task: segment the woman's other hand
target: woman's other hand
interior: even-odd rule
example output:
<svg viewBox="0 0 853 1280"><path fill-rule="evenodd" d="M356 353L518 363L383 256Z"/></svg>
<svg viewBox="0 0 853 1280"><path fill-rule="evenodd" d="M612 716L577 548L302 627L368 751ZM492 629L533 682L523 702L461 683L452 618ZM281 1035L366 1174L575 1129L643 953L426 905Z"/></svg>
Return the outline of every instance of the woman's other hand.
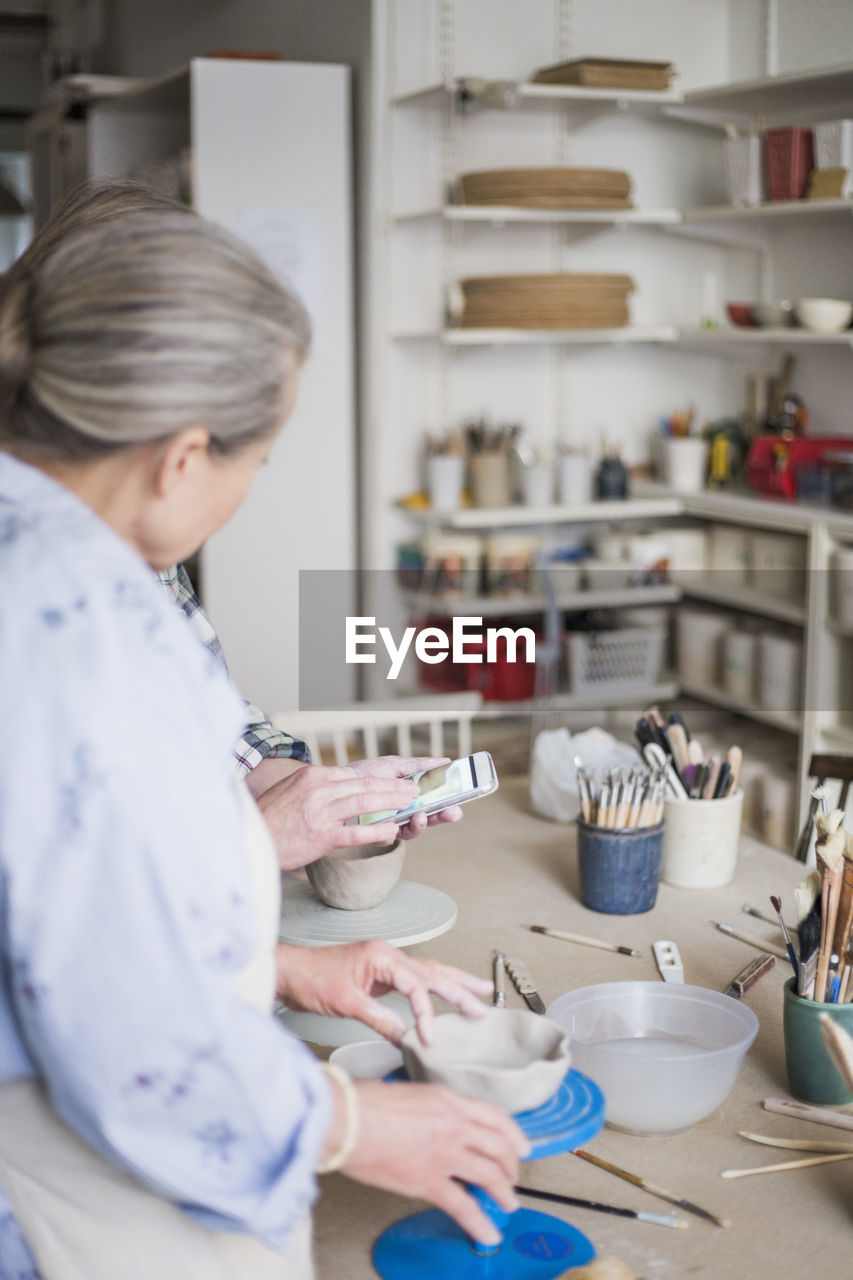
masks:
<svg viewBox="0 0 853 1280"><path fill-rule="evenodd" d="M277 996L291 1008L360 1020L394 1043L398 1044L407 1027L394 1011L376 999L389 991L398 991L409 999L420 1039L426 1044L431 1043L433 1015L431 993L439 996L468 1016L483 1017L489 1009L479 998L491 994L492 982L431 959L414 958L385 942L371 941L331 947L308 948L279 944L276 952Z"/></svg>

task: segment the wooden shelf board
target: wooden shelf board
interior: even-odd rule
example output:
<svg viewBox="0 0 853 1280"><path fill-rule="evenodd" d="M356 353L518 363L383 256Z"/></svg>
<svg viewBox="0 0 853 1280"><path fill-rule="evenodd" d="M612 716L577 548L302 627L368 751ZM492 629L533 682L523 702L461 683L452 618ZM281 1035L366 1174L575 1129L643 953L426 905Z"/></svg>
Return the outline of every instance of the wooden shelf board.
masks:
<svg viewBox="0 0 853 1280"><path fill-rule="evenodd" d="M463 596L433 596L415 592L404 592L402 598L409 609L416 609L433 614L496 617L507 615L544 612L547 604L544 595L530 594L503 597ZM593 590L556 593L557 608L569 611L581 611L601 608L638 607L677 603L682 594L678 587L666 585L631 587L608 590Z"/></svg>
<svg viewBox="0 0 853 1280"><path fill-rule="evenodd" d="M747 585L741 588L723 588L716 586L711 582L702 582L697 579L682 584L683 592L686 597L718 604L728 607L800 626L805 625L806 619L805 605L792 604L789 600L759 595Z"/></svg>
<svg viewBox="0 0 853 1280"><path fill-rule="evenodd" d="M776 711L754 704L744 703L721 691L711 687L695 685L688 681L680 680L681 692L686 695L745 717L797 735L802 731L803 717L797 713Z"/></svg>
<svg viewBox="0 0 853 1280"><path fill-rule="evenodd" d="M676 495L651 498L631 498L623 500L595 501L569 506L555 505L543 507L514 506L503 508L467 508L448 514L434 513L427 510L408 513L418 518L435 522L445 527L459 529L481 529L508 526L535 526L544 524L618 522L680 515L684 505Z"/></svg>
<svg viewBox="0 0 853 1280"><path fill-rule="evenodd" d="M523 329L501 328L450 328L442 331L441 340L445 345L454 346L555 344L576 345L612 345L675 342L679 331L673 326L660 326L589 329Z"/></svg>
<svg viewBox="0 0 853 1280"><path fill-rule="evenodd" d="M519 106L554 105L608 105L616 108L624 104L629 107L663 107L681 104L684 100L683 95L676 90L656 91L542 84L526 82L495 81L492 83L508 85L517 95ZM460 77L441 83L434 84L393 96L391 106L436 106L453 99L463 81L475 77Z"/></svg>
<svg viewBox="0 0 853 1280"><path fill-rule="evenodd" d="M667 225L680 222L681 213L675 208L659 209L541 209L507 205L472 205L452 204L447 206L411 210L394 215L394 221L398 223L439 218L455 223L514 224L560 224L625 226L629 225L650 226Z"/></svg>
<svg viewBox="0 0 853 1280"><path fill-rule="evenodd" d="M853 330L848 329L836 334L821 334L798 328L758 328L726 326L715 330L699 329L682 329L679 336L680 341L686 345L714 346L719 345L781 345L796 346L803 345L853 347Z"/></svg>
<svg viewBox="0 0 853 1280"><path fill-rule="evenodd" d="M750 114L779 111L793 112L797 110L817 108L853 100L853 62L833 66L705 87L685 92L683 100L686 107L706 108L725 113L738 112Z"/></svg>
<svg viewBox="0 0 853 1280"><path fill-rule="evenodd" d="M754 206L739 206L727 205L687 208L681 211L681 219L687 223L699 223L712 221L760 223L795 218L805 218L850 217L853 213L853 199L840 199L791 200L762 203Z"/></svg>
<svg viewBox="0 0 853 1280"><path fill-rule="evenodd" d="M621 686L583 694L559 693L547 699L548 707L564 711L633 706L641 707L649 704L673 700L678 697L679 687L674 681L664 681L653 685ZM513 716L530 715L537 705L536 698L509 702L499 701L485 701L477 714L476 719L488 719Z"/></svg>

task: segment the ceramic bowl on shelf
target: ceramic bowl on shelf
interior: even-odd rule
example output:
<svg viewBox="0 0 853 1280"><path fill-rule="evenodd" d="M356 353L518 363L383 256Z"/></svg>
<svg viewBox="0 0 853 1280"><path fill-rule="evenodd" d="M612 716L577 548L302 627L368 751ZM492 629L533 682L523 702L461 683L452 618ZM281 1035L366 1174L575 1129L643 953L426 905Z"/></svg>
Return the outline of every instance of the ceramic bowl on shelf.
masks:
<svg viewBox="0 0 853 1280"><path fill-rule="evenodd" d="M442 1014L434 1019L432 1045L422 1045L414 1027L408 1030L400 1043L409 1079L445 1085L466 1096L493 1102L513 1114L537 1108L556 1092L570 1065L568 1043L564 1031L548 1019L526 1010L492 1009L484 1018L469 1018L457 1013Z"/></svg>
<svg viewBox="0 0 853 1280"><path fill-rule="evenodd" d="M727 314L732 324L738 327L756 327L757 323L753 313L753 304L741 302L727 302L725 305Z"/></svg>
<svg viewBox="0 0 853 1280"><path fill-rule="evenodd" d="M853 315L853 301L830 298L800 298L796 304L796 314L803 327L815 333L828 334L840 333L849 326Z"/></svg>
<svg viewBox="0 0 853 1280"><path fill-rule="evenodd" d="M752 304L751 310L755 323L761 328L784 328L793 326L796 322L796 318L792 304L788 301L780 301L776 302L759 302Z"/></svg>

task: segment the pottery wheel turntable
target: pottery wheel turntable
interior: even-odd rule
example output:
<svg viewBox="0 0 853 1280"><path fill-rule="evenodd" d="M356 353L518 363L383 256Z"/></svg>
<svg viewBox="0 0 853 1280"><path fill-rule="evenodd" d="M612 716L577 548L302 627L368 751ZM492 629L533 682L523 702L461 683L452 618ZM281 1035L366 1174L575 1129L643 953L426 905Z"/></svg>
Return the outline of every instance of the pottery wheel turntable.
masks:
<svg viewBox="0 0 853 1280"><path fill-rule="evenodd" d="M302 881L288 881L284 889L279 934L279 941L304 946L319 947L380 938L401 948L430 940L448 931L457 920L456 903L442 891L415 882L399 881L385 900L376 907L361 911L348 911L329 907L321 902L310 885ZM321 1046L337 1046L355 1041L383 1038L360 1021L282 1009L278 1014L281 1021L299 1038ZM412 1021L410 1006L405 998L393 992L380 998L410 1026Z"/></svg>
<svg viewBox="0 0 853 1280"><path fill-rule="evenodd" d="M596 1250L585 1235L559 1218L523 1207L508 1215L479 1188L469 1188L504 1235L498 1250L476 1244L442 1211L434 1208L402 1219L377 1238L372 1261L383 1280L432 1280L443 1275L456 1280L550 1280L573 1268L593 1259ZM529 1161L573 1150L588 1143L604 1125L604 1098L595 1083L571 1068L554 1096L539 1107L514 1117L533 1145ZM401 1071L389 1078L405 1078Z"/></svg>

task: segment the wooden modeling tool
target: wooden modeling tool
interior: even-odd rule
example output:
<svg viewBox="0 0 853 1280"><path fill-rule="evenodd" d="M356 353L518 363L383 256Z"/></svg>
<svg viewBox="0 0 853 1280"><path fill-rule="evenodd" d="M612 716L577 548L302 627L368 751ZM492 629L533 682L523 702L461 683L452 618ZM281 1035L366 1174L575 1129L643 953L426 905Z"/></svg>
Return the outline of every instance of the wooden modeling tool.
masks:
<svg viewBox="0 0 853 1280"><path fill-rule="evenodd" d="M743 753L741 748L734 744L728 751L726 759L730 769L730 780L728 786L728 793L731 794L735 792L737 788L743 759Z"/></svg>
<svg viewBox="0 0 853 1280"><path fill-rule="evenodd" d="M741 911L774 927L780 927L780 922L761 910L745 902L741 907Z"/></svg>
<svg viewBox="0 0 853 1280"><path fill-rule="evenodd" d="M739 1136L757 1143L777 1148L815 1152L830 1154L853 1153L853 1142L823 1141L810 1139L778 1138L755 1134L747 1131L740 1131Z"/></svg>
<svg viewBox="0 0 853 1280"><path fill-rule="evenodd" d="M827 1013L822 1013L819 1017L824 1044L833 1063L849 1090L853 1091L853 1038L836 1022Z"/></svg>
<svg viewBox="0 0 853 1280"><path fill-rule="evenodd" d="M640 956L641 952L628 947L608 942L603 940L537 925L530 926L531 931L554 938L562 940L635 957Z"/></svg>
<svg viewBox="0 0 853 1280"><path fill-rule="evenodd" d="M830 1163L853 1159L853 1152L848 1153L815 1156L799 1160L782 1162L777 1164L737 1170L726 1170L721 1173L722 1178L730 1179L783 1171L794 1170Z"/></svg>
<svg viewBox="0 0 853 1280"><path fill-rule="evenodd" d="M576 1149L573 1154L639 1187L653 1195L724 1228L730 1225L728 1220L716 1216L687 1200L674 1195L648 1182L644 1179L604 1160L583 1149Z"/></svg>
<svg viewBox="0 0 853 1280"><path fill-rule="evenodd" d="M815 1000L826 1001L827 981L840 898L844 865L845 835L836 827L827 838L818 840L816 851L818 866L822 872L821 895L821 925L819 954L815 990Z"/></svg>
<svg viewBox="0 0 853 1280"><path fill-rule="evenodd" d="M711 921L717 928L724 933L742 942L783 959L788 959L788 954L784 948L735 929L732 925L723 922Z"/></svg>
<svg viewBox="0 0 853 1280"><path fill-rule="evenodd" d="M553 1202L629 1218L671 1228L686 1229L689 1225L685 1220L669 1215L660 1215L611 1205L582 1198L544 1191L516 1185L513 1190L518 1194Z"/></svg>
<svg viewBox="0 0 853 1280"><path fill-rule="evenodd" d="M853 1131L853 1112L843 1112L826 1107L807 1104L785 1099L769 1098L764 1100L763 1106L765 1110L790 1117L829 1126Z"/></svg>

